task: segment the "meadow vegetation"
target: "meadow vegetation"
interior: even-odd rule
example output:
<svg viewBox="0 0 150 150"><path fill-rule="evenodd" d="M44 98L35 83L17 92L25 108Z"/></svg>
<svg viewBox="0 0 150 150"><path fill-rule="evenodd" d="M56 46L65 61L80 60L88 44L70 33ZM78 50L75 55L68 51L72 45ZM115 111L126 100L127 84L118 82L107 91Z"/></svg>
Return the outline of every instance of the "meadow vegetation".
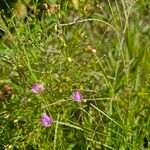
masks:
<svg viewBox="0 0 150 150"><path fill-rule="evenodd" d="M14 2L12 5L4 0L0 8L0 150L102 150L142 150L150 148L148 141L150 140L150 134L149 130L150 124L150 53L149 49L150 45L149 39L150 23L149 16L150 4L149 0L71 0L65 0L29 1L27 0ZM50 124L46 126L44 120L41 124L41 117L50 118L47 117L51 115Z"/></svg>

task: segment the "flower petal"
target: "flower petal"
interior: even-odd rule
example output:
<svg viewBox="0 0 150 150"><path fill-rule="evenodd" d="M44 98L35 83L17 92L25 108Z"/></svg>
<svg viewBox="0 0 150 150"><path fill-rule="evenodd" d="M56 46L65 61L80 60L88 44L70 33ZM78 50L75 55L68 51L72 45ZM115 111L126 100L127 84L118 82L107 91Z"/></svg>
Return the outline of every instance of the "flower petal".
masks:
<svg viewBox="0 0 150 150"><path fill-rule="evenodd" d="M46 127L50 127L52 125L53 121L52 117L47 115L48 114L44 113L42 115L41 121L42 125Z"/></svg>

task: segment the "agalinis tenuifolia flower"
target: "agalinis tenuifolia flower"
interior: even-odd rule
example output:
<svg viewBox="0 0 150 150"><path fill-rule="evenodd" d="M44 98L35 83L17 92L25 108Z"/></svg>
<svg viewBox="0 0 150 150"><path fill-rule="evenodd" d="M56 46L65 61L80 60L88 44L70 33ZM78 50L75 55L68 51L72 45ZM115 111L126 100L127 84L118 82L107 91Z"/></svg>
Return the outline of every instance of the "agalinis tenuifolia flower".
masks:
<svg viewBox="0 0 150 150"><path fill-rule="evenodd" d="M34 94L38 94L43 91L45 90L44 85L44 83L40 83L42 84L36 84L31 87L31 89Z"/></svg>
<svg viewBox="0 0 150 150"><path fill-rule="evenodd" d="M53 121L52 117L47 115L46 113L43 113L41 119L41 124L46 127L50 127L52 125Z"/></svg>
<svg viewBox="0 0 150 150"><path fill-rule="evenodd" d="M73 100L79 103L82 101L83 97L82 93L79 91L77 91L73 93L72 98Z"/></svg>

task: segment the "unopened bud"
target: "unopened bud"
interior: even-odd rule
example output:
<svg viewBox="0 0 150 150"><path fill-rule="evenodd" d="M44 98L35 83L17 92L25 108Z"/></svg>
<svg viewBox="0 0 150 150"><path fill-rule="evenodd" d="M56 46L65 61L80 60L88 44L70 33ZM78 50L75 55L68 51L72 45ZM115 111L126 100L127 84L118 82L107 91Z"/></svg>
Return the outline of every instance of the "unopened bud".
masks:
<svg viewBox="0 0 150 150"><path fill-rule="evenodd" d="M69 57L67 58L69 62L72 62L72 59Z"/></svg>

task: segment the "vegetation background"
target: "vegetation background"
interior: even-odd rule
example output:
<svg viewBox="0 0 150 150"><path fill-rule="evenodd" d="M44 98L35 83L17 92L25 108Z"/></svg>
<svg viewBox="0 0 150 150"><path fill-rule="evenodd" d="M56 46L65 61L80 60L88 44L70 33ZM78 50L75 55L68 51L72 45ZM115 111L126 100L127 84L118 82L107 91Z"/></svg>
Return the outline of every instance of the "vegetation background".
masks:
<svg viewBox="0 0 150 150"><path fill-rule="evenodd" d="M149 50L150 44L149 40L150 22L150 0L92 0L48 0L44 1L32 0L14 0L12 1L0 0L0 150L48 150L52 149L56 150L104 150L108 149L125 150L140 150L150 148L148 141L150 140L150 82L150 55ZM53 117L54 122L52 126L48 128L42 126L40 121L42 112L45 112ZM46 90L38 95L34 95L31 90L31 85L44 82ZM81 91L84 98L80 105L72 100L71 96L75 90Z"/></svg>

